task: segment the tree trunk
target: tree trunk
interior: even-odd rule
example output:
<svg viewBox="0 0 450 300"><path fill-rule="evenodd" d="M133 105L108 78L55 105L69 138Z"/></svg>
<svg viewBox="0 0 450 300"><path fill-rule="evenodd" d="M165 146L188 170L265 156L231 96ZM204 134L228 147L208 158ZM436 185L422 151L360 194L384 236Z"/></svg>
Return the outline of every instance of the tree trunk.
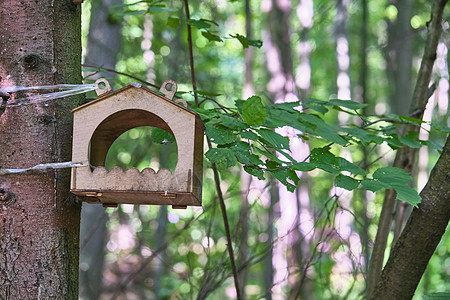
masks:
<svg viewBox="0 0 450 300"><path fill-rule="evenodd" d="M410 111L412 116L416 118L422 119L424 110L429 97L429 86L431 74L436 56L436 50L442 30L442 17L444 8L448 0L434 0L432 8L431 19L428 23L428 33L425 48L414 91L411 103ZM393 190L387 190L385 195L377 232L369 268L367 294L368 298L372 298L379 280L384 259L384 254L388 236L392 220L392 214L396 201L396 195ZM415 161L416 149L404 147L397 150L393 166L402 168L410 174ZM404 131L418 131L418 127L411 125L407 125Z"/></svg>
<svg viewBox="0 0 450 300"><path fill-rule="evenodd" d="M450 136L449 136L441 156L433 169L429 178L428 182L420 194L422 198L422 202L413 211L398 241L395 245L390 257L383 271L373 299L411 299L420 280L441 238L445 231L450 219Z"/></svg>
<svg viewBox="0 0 450 300"><path fill-rule="evenodd" d="M121 37L122 19L119 17L111 18L109 10L110 7L116 5L121 5L124 0L98 0L96 1L91 1L91 14L89 26L89 32L86 52L85 63L89 65L95 65L99 67L114 69L117 61L117 55L121 47ZM94 76L94 79L105 75L105 73L100 72L97 76Z"/></svg>
<svg viewBox="0 0 450 300"><path fill-rule="evenodd" d="M0 245L1 249L0 264L0 299L78 299L78 260L80 207L69 192L70 170L57 170L35 171L13 175L0 176ZM6 0L0 2L0 35L2 42L0 49L0 86L29 86L65 83L76 84L81 83L80 7L69 1L18 1ZM0 118L0 166L10 168L23 168L43 163L69 161L71 157L72 116L70 111L79 104L80 97L72 97L39 104L23 101L20 106L8 107Z"/></svg>

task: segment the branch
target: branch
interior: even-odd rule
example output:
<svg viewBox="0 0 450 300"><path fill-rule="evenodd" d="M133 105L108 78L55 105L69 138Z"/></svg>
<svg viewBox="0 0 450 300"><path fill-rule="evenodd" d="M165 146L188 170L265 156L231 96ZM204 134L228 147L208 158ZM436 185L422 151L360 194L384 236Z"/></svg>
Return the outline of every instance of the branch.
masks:
<svg viewBox="0 0 450 300"><path fill-rule="evenodd" d="M384 269L374 295L371 299L411 299L420 280L441 238L445 231L450 219L450 176L450 136L448 136L447 141L441 156L431 172L428 182L420 194L422 198L422 202L413 211L398 241L394 246L392 253Z"/></svg>
<svg viewBox="0 0 450 300"><path fill-rule="evenodd" d="M197 93L197 89L195 75L194 63L193 52L192 40L191 29L191 25L187 23L187 36L188 42L189 56L191 73L191 77L192 83L195 102L195 103L198 107L199 103ZM186 19L189 20L190 16L188 0L184 0L185 8Z"/></svg>
<svg viewBox="0 0 450 300"><path fill-rule="evenodd" d="M230 258L230 262L232 270L234 281L237 299L240 300L241 296L239 287L239 283L237 270L234 255L230 231L226 209L223 196L220 185L220 180L218 171L215 163L212 163L212 167L214 175L215 182L217 194L218 196L224 224L227 241L227 247ZM198 105L198 100L196 84L195 75L193 55L193 48L192 43L191 28L189 24L187 24L188 34L188 42L190 59L191 73L192 82L195 101L196 105ZM189 20L190 17L188 0L184 0L185 5L186 17ZM207 138L208 146L210 150L212 147L211 142L209 138Z"/></svg>

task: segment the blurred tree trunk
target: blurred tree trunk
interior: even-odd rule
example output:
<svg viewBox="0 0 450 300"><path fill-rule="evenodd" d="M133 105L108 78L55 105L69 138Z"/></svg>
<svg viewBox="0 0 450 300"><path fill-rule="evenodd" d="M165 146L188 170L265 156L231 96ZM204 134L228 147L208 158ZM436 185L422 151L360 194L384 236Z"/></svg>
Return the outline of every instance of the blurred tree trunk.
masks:
<svg viewBox="0 0 450 300"><path fill-rule="evenodd" d="M310 181L307 173L302 173L298 172L301 179L297 189L297 200L298 214L296 220L295 231L297 236L295 243L295 263L299 268L299 275L300 279L295 282L289 296L290 299L307 299L313 292L313 284L308 278L307 274L313 274L313 269L309 264L311 254L310 247L310 243L314 233L314 228L311 227L314 222L314 217L310 205ZM314 13L312 0L301 0L296 11L301 26L300 39L297 52L299 57L299 64L296 69L296 84L299 90L301 96L300 100L306 100L309 95L309 91L311 87L311 70L310 59L311 47L308 34L313 25L313 17ZM300 152L304 157L308 156L310 152L309 145L298 138L294 138L293 142L295 146L293 152Z"/></svg>
<svg viewBox="0 0 450 300"><path fill-rule="evenodd" d="M119 5L123 3L123 0L100 0L98 1L91 1L91 11L85 61L85 64L89 65L93 65L106 68L115 69L117 59L117 55L120 50L122 43L121 35L122 23L122 18L115 16L113 17L110 13L110 6ZM102 71L94 76L95 78L107 76ZM108 74L110 78L112 76Z"/></svg>
<svg viewBox="0 0 450 300"><path fill-rule="evenodd" d="M275 270L273 291L273 297L278 299L285 297L284 293L292 294L292 289L285 290L287 286L296 287L295 294L301 294L302 287L298 287L305 271L303 265L302 248L299 243L304 241L299 226L299 206L303 199L298 199L299 194L289 192L285 186L278 186L279 202L273 202L275 220L279 219L277 230L278 238L273 250L273 263ZM272 0L270 5L264 5L270 8L267 12L268 38L264 41L267 62L270 78L267 89L271 97L275 103L298 101L297 91L294 79L292 52L290 39L291 35L290 18L292 9L290 1ZM300 161L307 157L308 153L303 144L297 136L298 130L286 127L275 130L280 134L289 137L291 154L294 158Z"/></svg>
<svg viewBox="0 0 450 300"><path fill-rule="evenodd" d="M397 114L406 115L410 106L412 93L412 54L413 50L412 43L413 32L410 24L412 3L411 1L403 0L392 0L390 5L396 5L398 12L397 19L393 23L388 23L388 46L387 63L388 77L390 74L390 82L394 83L393 95L390 99L392 111ZM395 222L393 243L396 242L404 225L408 214L412 211L411 206L404 202L397 201L396 208L394 213L395 217Z"/></svg>
<svg viewBox="0 0 450 300"><path fill-rule="evenodd" d="M89 204L85 203L82 208L80 240L83 247L80 252L80 298L83 299L95 300L99 299L102 292L102 279L107 231L106 224L108 219L105 213L105 210L101 204ZM114 69L117 61L117 55L121 46L121 20L112 18L109 12L109 7L123 3L123 0L101 0L101 1L91 1L91 11L89 27L89 32L86 51L85 64ZM90 76L90 78L111 77L111 74L101 72Z"/></svg>
<svg viewBox="0 0 450 300"><path fill-rule="evenodd" d="M412 93L412 42L413 33L410 25L412 2L408 0L391 0L389 5L394 5L397 9L398 13L396 19L392 22L388 22L388 43L386 52L387 68L387 75L392 86L392 95L390 99L391 112L402 115L406 115L410 106Z"/></svg>
<svg viewBox="0 0 450 300"><path fill-rule="evenodd" d="M336 43L336 53L338 73L337 80L337 98L345 100L351 99L350 82L349 70L350 64L349 49L347 21L348 23L348 10L349 0L337 0L336 5L335 35ZM347 113L344 117L348 118Z"/></svg>
<svg viewBox="0 0 450 300"><path fill-rule="evenodd" d="M248 261L248 251L249 223L249 209L248 196L250 187L253 177L242 169L241 170L241 207L239 217L240 230L239 243L239 251L237 261L240 266ZM254 94L253 81L253 47L249 47L244 49L245 65L243 99L246 99ZM250 4L250 0L245 0L245 13L246 17L245 21L247 38L252 39L252 25ZM248 267L240 268L239 277L240 290L242 293L242 299L246 299L245 288L247 281L248 271Z"/></svg>
<svg viewBox="0 0 450 300"><path fill-rule="evenodd" d="M80 208L69 191L70 183L70 169L38 171L0 176L0 254L0 299L78 299L78 259ZM0 62L0 83L2 87L13 86L34 86L60 84L81 84L81 55L80 8L71 1L0 1L0 35L2 39ZM81 95L42 103L31 103L26 100L22 102L20 106L8 107L0 117L0 166L8 168L25 168L42 163L71 161L72 109L80 103Z"/></svg>

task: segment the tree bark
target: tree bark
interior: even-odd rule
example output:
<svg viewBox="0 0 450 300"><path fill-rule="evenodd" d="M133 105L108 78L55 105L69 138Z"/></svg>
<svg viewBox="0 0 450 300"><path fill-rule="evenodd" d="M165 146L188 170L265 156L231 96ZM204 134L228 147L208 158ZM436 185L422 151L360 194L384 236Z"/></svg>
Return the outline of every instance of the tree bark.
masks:
<svg viewBox="0 0 450 300"><path fill-rule="evenodd" d="M444 233L450 219L450 136L449 136L441 156L431 172L428 182L420 194L422 198L422 202L413 211L383 271L373 299L411 299L428 263Z"/></svg>
<svg viewBox="0 0 450 300"><path fill-rule="evenodd" d="M70 170L57 170L35 171L13 175L0 176L0 299L78 299L78 260L80 207L69 192ZM6 0L0 2L0 36L2 40L0 48L0 87L17 85L26 86L66 83L75 84L81 83L81 47L80 8L71 1L18 1ZM80 97L70 97L40 104L35 104L23 101L20 106L8 107L0 118L0 166L8 168L25 168L41 163L69 161L71 157L72 116L70 111L80 103Z"/></svg>

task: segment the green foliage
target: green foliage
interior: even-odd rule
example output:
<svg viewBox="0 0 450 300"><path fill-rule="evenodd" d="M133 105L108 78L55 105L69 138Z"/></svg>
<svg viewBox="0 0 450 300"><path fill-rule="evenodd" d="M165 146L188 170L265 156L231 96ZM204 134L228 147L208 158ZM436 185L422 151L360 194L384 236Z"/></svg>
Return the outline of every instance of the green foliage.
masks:
<svg viewBox="0 0 450 300"><path fill-rule="evenodd" d="M248 48L249 46L253 46L259 48L263 47L262 46L262 41L258 40L253 40L239 34L231 35L231 34L229 35L233 38L235 38L241 43L244 48Z"/></svg>
<svg viewBox="0 0 450 300"><path fill-rule="evenodd" d="M424 300L446 300L450 299L450 293L448 292L441 292L439 293L433 293L425 295L421 298Z"/></svg>
<svg viewBox="0 0 450 300"><path fill-rule="evenodd" d="M256 96L253 96L249 98L242 104L242 117L245 123L249 125L263 125L265 121L267 115L267 111L260 98Z"/></svg>
<svg viewBox="0 0 450 300"><path fill-rule="evenodd" d="M334 144L346 147L352 144L361 144L365 146L372 144L380 144L385 142L393 148L407 147L418 147L423 144L417 140L417 132L410 132L399 138L393 127L395 123L383 127L379 130L370 126L363 126L335 127L328 124L319 116L312 113L303 113L297 110L299 102L276 104L265 106L259 97L253 96L244 101L240 100L235 101L237 113L232 109L227 113L222 113L218 110L211 110L197 109L206 124L206 135L219 147L211 149L206 153L206 157L212 162L229 167L233 166L238 162L244 166L244 170L260 179L265 179L264 173L268 172L283 184L291 191L295 189L298 179L295 171L309 172L317 168L336 176L335 182L337 186L352 191L360 186L373 192L385 189L394 189L397 193L397 199L407 202L415 207L422 200L417 192L408 185L412 180L409 174L401 169L390 167L376 169L371 178L360 166L332 153L330 146ZM312 149L308 161L297 162L289 153L290 149L289 138L278 133L270 128L279 128L284 126L289 126L302 131L301 137L309 139L318 139L328 141L329 145ZM331 110L340 111L346 109L357 110L365 106L356 102L338 100L322 101L316 99L308 102L308 107L325 114ZM396 122L402 118L391 118L387 120L381 120L385 123ZM260 159L261 154L267 158L264 162ZM239 136L243 141L238 142ZM343 131L346 135L338 133Z"/></svg>

